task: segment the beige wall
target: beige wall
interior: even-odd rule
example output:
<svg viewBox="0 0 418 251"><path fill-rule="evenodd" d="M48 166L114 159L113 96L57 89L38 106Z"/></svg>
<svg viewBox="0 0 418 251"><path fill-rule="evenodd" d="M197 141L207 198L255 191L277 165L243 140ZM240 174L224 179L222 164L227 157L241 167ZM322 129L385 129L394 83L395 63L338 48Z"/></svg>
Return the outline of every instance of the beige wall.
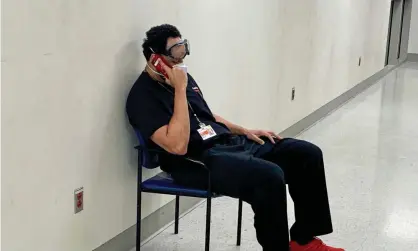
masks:
<svg viewBox="0 0 418 251"><path fill-rule="evenodd" d="M412 8L411 18L410 29L408 52L418 54L418 0L412 0L413 3Z"/></svg>
<svg viewBox="0 0 418 251"><path fill-rule="evenodd" d="M259 127L281 131L384 67L390 0L298 0L294 1L280 0L255 1L251 0L197 0L193 1L109 0L70 1L58 0L3 0L2 93L2 206L3 250L18 251L34 250L51 251L90 251L135 224L136 180L136 157L133 148L135 141L125 118L124 105L127 92L144 65L140 45L145 31L152 25L168 22L177 25L192 44L192 54L187 61L190 71L201 86L213 110L231 120L249 127ZM144 217L170 201L171 197L151 195L144 198ZM85 187L85 210L77 215L73 215L73 190L81 186ZM291 88L296 87L296 101L290 102ZM363 63L361 67L357 66L360 55Z"/></svg>

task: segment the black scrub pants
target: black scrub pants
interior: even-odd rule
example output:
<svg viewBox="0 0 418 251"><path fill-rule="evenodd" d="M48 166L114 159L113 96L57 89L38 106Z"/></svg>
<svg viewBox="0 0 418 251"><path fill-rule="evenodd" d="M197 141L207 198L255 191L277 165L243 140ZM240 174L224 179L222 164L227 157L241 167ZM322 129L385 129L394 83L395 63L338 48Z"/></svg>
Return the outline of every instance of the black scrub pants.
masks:
<svg viewBox="0 0 418 251"><path fill-rule="evenodd" d="M255 214L255 226L258 240L264 251L289 251L289 235L286 198L286 184L288 184L289 192L294 202L296 223L290 229L291 240L306 240L312 237L332 233L332 225L326 185L322 152L318 147L308 142L295 139L283 139L274 144L266 140L264 145L257 144L247 139L243 136L229 136L219 140L199 157L208 167L211 171L212 188L213 192L240 199L250 204ZM186 167L177 168L170 173L176 182L182 185L204 189L207 185L207 173L204 169Z"/></svg>

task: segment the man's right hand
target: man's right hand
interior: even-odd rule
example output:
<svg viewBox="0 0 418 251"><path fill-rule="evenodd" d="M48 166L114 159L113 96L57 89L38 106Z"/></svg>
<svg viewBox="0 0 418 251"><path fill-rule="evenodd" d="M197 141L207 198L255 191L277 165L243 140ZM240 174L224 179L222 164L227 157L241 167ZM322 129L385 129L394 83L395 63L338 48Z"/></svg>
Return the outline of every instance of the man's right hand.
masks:
<svg viewBox="0 0 418 251"><path fill-rule="evenodd" d="M168 79L166 79L167 84L171 85L172 86L177 90L186 90L188 79L187 73L183 70L181 68L175 67L171 68L166 65L163 62L162 65L164 69L168 76Z"/></svg>

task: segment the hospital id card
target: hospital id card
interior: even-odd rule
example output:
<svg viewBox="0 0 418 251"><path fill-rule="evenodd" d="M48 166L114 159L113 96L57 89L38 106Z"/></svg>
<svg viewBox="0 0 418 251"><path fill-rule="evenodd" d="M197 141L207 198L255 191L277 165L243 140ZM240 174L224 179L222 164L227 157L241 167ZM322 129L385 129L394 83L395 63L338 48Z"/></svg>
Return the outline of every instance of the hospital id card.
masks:
<svg viewBox="0 0 418 251"><path fill-rule="evenodd" d="M213 128L209 125L205 126L197 130L204 141L205 140L209 139L217 135Z"/></svg>

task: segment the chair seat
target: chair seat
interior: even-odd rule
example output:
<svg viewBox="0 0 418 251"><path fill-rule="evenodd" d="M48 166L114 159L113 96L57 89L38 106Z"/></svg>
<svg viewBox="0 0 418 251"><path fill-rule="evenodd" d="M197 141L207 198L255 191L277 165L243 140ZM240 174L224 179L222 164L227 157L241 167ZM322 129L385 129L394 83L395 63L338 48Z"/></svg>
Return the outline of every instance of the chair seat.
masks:
<svg viewBox="0 0 418 251"><path fill-rule="evenodd" d="M142 191L145 192L156 193L167 194L184 196L195 197L207 198L209 193L205 190L196 189L182 186L175 183L169 174L162 172L151 178L147 180L142 182ZM219 196L213 193L210 197L217 197Z"/></svg>

